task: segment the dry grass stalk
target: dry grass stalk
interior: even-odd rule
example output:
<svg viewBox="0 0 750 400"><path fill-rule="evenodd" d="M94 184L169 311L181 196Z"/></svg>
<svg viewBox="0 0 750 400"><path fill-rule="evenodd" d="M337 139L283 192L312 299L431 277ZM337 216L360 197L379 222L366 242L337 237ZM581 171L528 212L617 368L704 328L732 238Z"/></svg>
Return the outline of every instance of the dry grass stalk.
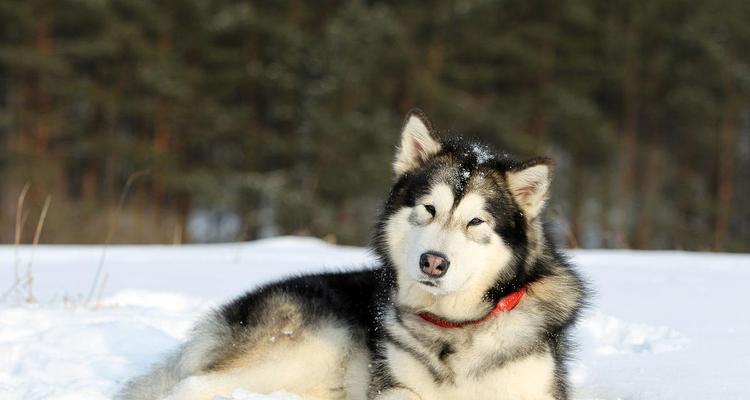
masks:
<svg viewBox="0 0 750 400"><path fill-rule="evenodd" d="M20 261L19 252L23 228L25 221L23 210L25 199L30 188L30 183L27 182L24 186L19 196L17 203L15 233L14 241L15 247L15 267L14 274L16 282L20 282Z"/></svg>
<svg viewBox="0 0 750 400"><path fill-rule="evenodd" d="M150 172L147 170L140 170L131 174L128 178L121 193L117 207L112 217L111 223L109 228L107 234L95 275L87 297L85 303L90 305L99 285L99 297L103 292L106 280L102 280L101 285L99 284L101 273L103 269L106 258L106 252L113 238L119 224L120 215L126 199L131 187L136 179ZM97 304L99 303L99 299L97 299Z"/></svg>
<svg viewBox="0 0 750 400"><path fill-rule="evenodd" d="M3 295L1 300L5 301L10 294L21 284L20 267L20 245L25 218L23 214L23 209L26 196L30 188L30 183L27 182L24 186L18 198L17 204L15 225L14 246L14 282L8 290Z"/></svg>
<svg viewBox="0 0 750 400"><path fill-rule="evenodd" d="M27 267L25 284L26 288L26 301L30 303L35 302L35 299L33 293L33 275L32 268L35 255L44 225L49 207L51 203L51 197L49 194L45 200L36 228L33 240L31 254Z"/></svg>

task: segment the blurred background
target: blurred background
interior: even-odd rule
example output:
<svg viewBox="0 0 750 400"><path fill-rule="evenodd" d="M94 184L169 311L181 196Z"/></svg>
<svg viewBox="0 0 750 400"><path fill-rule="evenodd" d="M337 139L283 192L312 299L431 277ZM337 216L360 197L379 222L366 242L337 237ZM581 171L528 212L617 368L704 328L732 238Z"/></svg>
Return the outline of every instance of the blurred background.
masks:
<svg viewBox="0 0 750 400"><path fill-rule="evenodd" d="M284 234L315 235L336 243L364 244L392 178L390 164L404 115L412 106L424 109L444 135L457 134L479 138L524 158L545 153L557 161L554 191L548 214L558 236L571 247L750 251L750 3L745 0L691 1L500 0L410 1L280 1L3 0L0 11L0 243L31 242L46 199L50 198L40 243L179 243L248 240Z"/></svg>

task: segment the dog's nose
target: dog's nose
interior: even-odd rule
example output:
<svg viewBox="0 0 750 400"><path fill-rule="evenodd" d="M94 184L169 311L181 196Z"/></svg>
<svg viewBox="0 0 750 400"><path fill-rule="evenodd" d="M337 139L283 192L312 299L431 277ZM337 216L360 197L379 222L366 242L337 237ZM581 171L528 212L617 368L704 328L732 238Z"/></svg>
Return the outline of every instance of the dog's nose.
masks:
<svg viewBox="0 0 750 400"><path fill-rule="evenodd" d="M446 274L450 264L445 255L435 252L424 252L420 258L420 268L422 272L431 277L438 278Z"/></svg>

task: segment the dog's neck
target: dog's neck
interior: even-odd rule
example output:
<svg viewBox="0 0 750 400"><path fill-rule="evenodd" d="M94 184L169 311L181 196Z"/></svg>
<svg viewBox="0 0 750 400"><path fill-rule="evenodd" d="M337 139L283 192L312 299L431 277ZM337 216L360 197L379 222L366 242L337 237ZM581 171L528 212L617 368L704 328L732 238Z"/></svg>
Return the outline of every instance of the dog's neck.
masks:
<svg viewBox="0 0 750 400"><path fill-rule="evenodd" d="M397 290L394 294L394 301L400 309L413 313L427 313L438 316L444 319L454 321L477 320L482 318L490 312L495 305L484 300L484 295L487 289L478 285L456 292L438 295L428 292L418 283L408 278L397 277Z"/></svg>
<svg viewBox="0 0 750 400"><path fill-rule="evenodd" d="M498 301L493 309L483 317L475 320L453 321L447 320L441 317L428 312L421 312L416 314L425 321L432 324L445 329L463 328L469 326L479 325L490 320L495 318L500 313L510 311L514 309L525 295L527 290L525 286L503 297Z"/></svg>

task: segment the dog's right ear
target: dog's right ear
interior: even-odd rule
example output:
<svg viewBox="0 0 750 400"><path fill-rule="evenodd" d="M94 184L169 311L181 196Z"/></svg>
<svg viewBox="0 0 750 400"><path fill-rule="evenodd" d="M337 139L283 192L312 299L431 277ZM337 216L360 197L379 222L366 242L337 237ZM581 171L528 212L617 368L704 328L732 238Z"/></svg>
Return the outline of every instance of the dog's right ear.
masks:
<svg viewBox="0 0 750 400"><path fill-rule="evenodd" d="M423 112L417 109L413 109L408 113L401 132L401 143L396 153L396 157L393 166L396 175L399 176L422 167L426 164L429 159L440 151L442 147L440 141L432 128L431 124Z"/></svg>

